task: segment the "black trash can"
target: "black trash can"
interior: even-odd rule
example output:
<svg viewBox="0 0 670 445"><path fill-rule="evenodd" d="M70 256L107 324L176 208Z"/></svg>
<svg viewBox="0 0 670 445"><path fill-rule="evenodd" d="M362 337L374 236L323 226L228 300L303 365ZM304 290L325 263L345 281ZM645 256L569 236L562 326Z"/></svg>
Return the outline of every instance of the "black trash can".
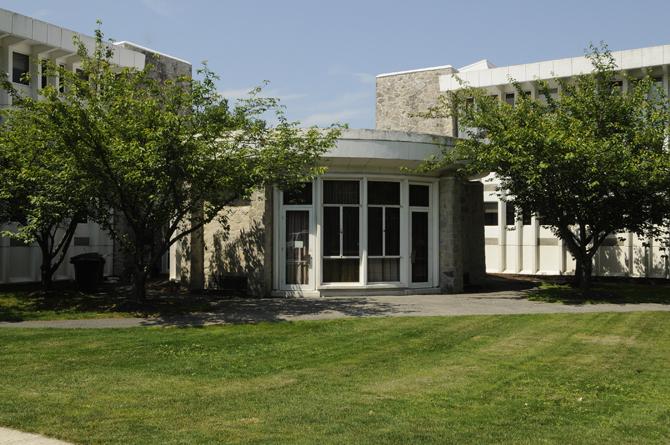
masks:
<svg viewBox="0 0 670 445"><path fill-rule="evenodd" d="M75 266L75 280L79 289L89 291L95 290L99 284L103 282L103 276L105 260L99 253L87 253L73 256L69 261Z"/></svg>

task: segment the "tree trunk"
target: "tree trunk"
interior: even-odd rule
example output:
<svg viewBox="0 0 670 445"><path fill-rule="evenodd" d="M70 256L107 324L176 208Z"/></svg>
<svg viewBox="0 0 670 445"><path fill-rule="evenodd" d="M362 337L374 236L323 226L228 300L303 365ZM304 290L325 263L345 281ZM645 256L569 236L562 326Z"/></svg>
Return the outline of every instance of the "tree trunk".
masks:
<svg viewBox="0 0 670 445"><path fill-rule="evenodd" d="M581 259L576 257L575 260L575 271L573 283L573 287L575 288L579 288L581 287L582 279L582 263Z"/></svg>
<svg viewBox="0 0 670 445"><path fill-rule="evenodd" d="M578 263L580 268L576 271L576 275L579 275L579 279L578 286L583 294L587 293L590 289L591 285L592 271L592 257L587 255L587 258L581 259Z"/></svg>
<svg viewBox="0 0 670 445"><path fill-rule="evenodd" d="M41 275L41 287L43 291L47 291L51 289L53 281L52 277L54 271L52 267L51 262L50 249L42 242L38 241L41 253L41 265L40 269Z"/></svg>
<svg viewBox="0 0 670 445"><path fill-rule="evenodd" d="M141 268L136 267L133 275L133 294L134 298L137 303L141 303L145 302L146 298L146 286L147 272Z"/></svg>

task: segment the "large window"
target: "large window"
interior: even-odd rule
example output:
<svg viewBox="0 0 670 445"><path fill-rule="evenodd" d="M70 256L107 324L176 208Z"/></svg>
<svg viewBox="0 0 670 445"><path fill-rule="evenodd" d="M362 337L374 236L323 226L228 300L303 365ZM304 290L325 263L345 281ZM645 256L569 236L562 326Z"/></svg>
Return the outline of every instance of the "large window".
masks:
<svg viewBox="0 0 670 445"><path fill-rule="evenodd" d="M368 282L395 282L400 281L400 182L391 182L369 181L368 186Z"/></svg>
<svg viewBox="0 0 670 445"><path fill-rule="evenodd" d="M429 217L430 187L426 185L422 185L410 184L409 194L410 214L410 262L411 266L410 273L412 283L424 283L429 281L429 253L430 249L429 236Z"/></svg>
<svg viewBox="0 0 670 445"><path fill-rule="evenodd" d="M12 82L17 83L28 85L29 83L25 76L29 73L29 56L21 53L13 52L12 61Z"/></svg>
<svg viewBox="0 0 670 445"><path fill-rule="evenodd" d="M323 282L327 283L348 282L360 282L360 254L359 237L360 231L359 221L360 213L360 181L348 181L328 180L323 182Z"/></svg>
<svg viewBox="0 0 670 445"><path fill-rule="evenodd" d="M282 290L317 290L370 285L370 287L428 287L435 284L436 275L433 269L436 265L435 227L434 188L433 181L417 179L417 183L403 178L371 177L327 176L291 189L276 191L278 224L275 232L278 263L275 267L276 281Z"/></svg>

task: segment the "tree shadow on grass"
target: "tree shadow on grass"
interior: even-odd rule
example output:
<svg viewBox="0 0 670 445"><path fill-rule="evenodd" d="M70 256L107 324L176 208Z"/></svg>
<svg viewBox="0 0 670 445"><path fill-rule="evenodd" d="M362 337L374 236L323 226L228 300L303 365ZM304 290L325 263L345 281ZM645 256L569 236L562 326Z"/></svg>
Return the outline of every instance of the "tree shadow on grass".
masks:
<svg viewBox="0 0 670 445"><path fill-rule="evenodd" d="M154 283L148 289L146 302L139 304L131 300L129 287L120 285L103 285L96 293L80 293L70 284L59 284L55 290L47 293L36 290L35 285L0 289L0 321L18 322L30 320L132 317L149 318L145 325L200 326L213 323L250 323L264 321L283 321L295 318L322 318L348 316L380 316L389 315L399 310L395 305L362 298L246 298L240 295L215 292L190 293L173 285ZM402 312L412 312L405 307Z"/></svg>
<svg viewBox="0 0 670 445"><path fill-rule="evenodd" d="M174 315L162 315L141 324L148 326L157 325L182 327L203 326L208 324L273 322L282 321L337 318L343 317L363 317L386 316L401 312L406 314L412 311L405 306L401 308L394 304L374 301L364 298L330 298L237 298L219 301L213 305L211 312Z"/></svg>
<svg viewBox="0 0 670 445"><path fill-rule="evenodd" d="M14 322L39 319L46 319L126 317L131 316L139 317L172 315L211 310L215 302L227 297L223 295L189 294L177 287L159 282L150 283L146 301L138 303L133 300L130 286L115 284L103 284L95 292L81 292L70 282L56 283L53 290L43 293L36 284L4 286L0 287L0 321L9 321Z"/></svg>
<svg viewBox="0 0 670 445"><path fill-rule="evenodd" d="M613 280L594 282L590 291L586 293L567 284L543 283L536 288L524 291L529 300L536 301L574 305L595 304L641 304L650 303L670 305L670 284L650 282L649 280L641 280L637 282L627 279Z"/></svg>
<svg viewBox="0 0 670 445"><path fill-rule="evenodd" d="M482 283L476 284L470 284L465 286L464 293L475 293L479 294L484 293L489 293L505 291L518 291L530 289L536 287L541 283L541 279L536 276L530 276L503 274L487 274Z"/></svg>

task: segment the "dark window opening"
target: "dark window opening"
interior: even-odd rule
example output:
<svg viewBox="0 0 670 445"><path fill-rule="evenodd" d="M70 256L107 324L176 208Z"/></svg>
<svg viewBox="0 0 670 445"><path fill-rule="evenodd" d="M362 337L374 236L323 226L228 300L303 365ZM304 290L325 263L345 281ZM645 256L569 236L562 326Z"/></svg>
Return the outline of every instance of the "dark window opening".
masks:
<svg viewBox="0 0 670 445"><path fill-rule="evenodd" d="M516 220L515 207L511 202L506 202L506 225L509 226L513 226L516 224Z"/></svg>
<svg viewBox="0 0 670 445"><path fill-rule="evenodd" d="M48 84L48 78L47 74L48 70L48 64L46 60L42 60L40 65L41 67L41 77L40 88L45 88Z"/></svg>
<svg viewBox="0 0 670 445"><path fill-rule="evenodd" d="M368 181L368 204L381 205L400 205L400 184L397 182L388 182Z"/></svg>
<svg viewBox="0 0 670 445"><path fill-rule="evenodd" d="M484 222L486 226L498 226L498 202L484 202Z"/></svg>
<svg viewBox="0 0 670 445"><path fill-rule="evenodd" d="M30 83L26 77L28 75L30 66L29 56L21 53L14 52L12 59L12 82L27 85Z"/></svg>
<svg viewBox="0 0 670 445"><path fill-rule="evenodd" d="M63 64L59 65L60 69L59 80L59 91L60 93L64 93L64 88L65 82L63 73L65 70L65 65L61 65Z"/></svg>
<svg viewBox="0 0 670 445"><path fill-rule="evenodd" d="M302 183L291 189L283 191L283 205L312 205L312 183Z"/></svg>
<svg viewBox="0 0 670 445"><path fill-rule="evenodd" d="M410 206L423 207L428 207L430 199L429 192L429 186L423 185L414 185L410 184L409 189L409 196Z"/></svg>
<svg viewBox="0 0 670 445"><path fill-rule="evenodd" d="M416 211L411 213L411 244L410 248L411 276L412 283L420 283L427 282L429 278L428 262L429 254L428 212Z"/></svg>
<svg viewBox="0 0 670 445"><path fill-rule="evenodd" d="M324 181L323 185L324 189L324 196L323 200L324 204L359 204L359 181Z"/></svg>
<svg viewBox="0 0 670 445"><path fill-rule="evenodd" d="M77 68L76 70L76 74L79 79L83 81L87 81L88 80L88 76L84 70L82 69Z"/></svg>

